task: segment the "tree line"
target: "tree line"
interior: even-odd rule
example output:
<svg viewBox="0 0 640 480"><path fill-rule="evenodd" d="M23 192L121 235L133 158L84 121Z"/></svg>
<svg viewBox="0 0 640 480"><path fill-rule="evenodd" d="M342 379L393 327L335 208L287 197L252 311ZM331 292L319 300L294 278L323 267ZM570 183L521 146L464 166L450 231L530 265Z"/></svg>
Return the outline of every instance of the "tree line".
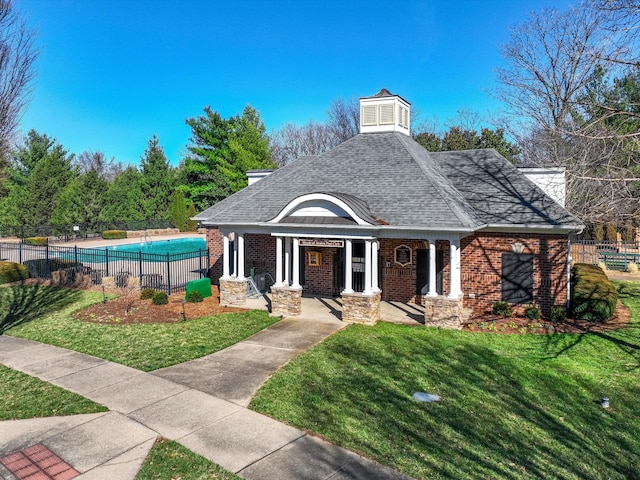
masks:
<svg viewBox="0 0 640 480"><path fill-rule="evenodd" d="M531 12L525 21L513 27L501 52L506 65L496 71L500 86L493 93L505 106L501 116L488 121L466 110L440 130L421 121L419 109L412 107L412 136L429 151L494 148L513 163L528 166L563 166L567 173L567 207L597 233L607 224L607 231L638 228L640 209L640 2L636 0L584 0L563 10L547 9ZM152 136L138 166L125 166L99 152L84 152L76 156L44 133L31 131L15 146L17 120L28 95L35 60L34 35L14 11L12 0L0 0L0 225L66 224L156 219L171 220L182 229L194 227L187 221L194 212L202 211L247 185L246 170L280 167L302 156L320 154L359 133L359 108L357 99L335 99L329 107L326 122L310 122L304 125L286 124L268 134L257 110L247 105L242 113L225 118L208 106L202 115L185 120L192 132L186 155L175 168L168 161L158 138Z"/></svg>

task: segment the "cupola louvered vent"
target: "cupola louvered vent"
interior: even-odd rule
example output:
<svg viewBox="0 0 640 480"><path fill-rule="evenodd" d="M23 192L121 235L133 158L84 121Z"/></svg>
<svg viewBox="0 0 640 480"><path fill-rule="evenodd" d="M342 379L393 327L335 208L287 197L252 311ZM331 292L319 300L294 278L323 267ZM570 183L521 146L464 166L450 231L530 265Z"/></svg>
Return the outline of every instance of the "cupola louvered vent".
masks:
<svg viewBox="0 0 640 480"><path fill-rule="evenodd" d="M410 135L410 104L400 97L391 93L387 89L383 89L372 97L365 97L360 99L361 112L360 133L366 133L399 132Z"/></svg>
<svg viewBox="0 0 640 480"><path fill-rule="evenodd" d="M377 113L377 105L362 105L361 114L362 121L362 125L370 126L374 126L378 124Z"/></svg>
<svg viewBox="0 0 640 480"><path fill-rule="evenodd" d="M383 104L379 105L380 117L380 125L392 125L394 122L394 105L390 103L391 104Z"/></svg>

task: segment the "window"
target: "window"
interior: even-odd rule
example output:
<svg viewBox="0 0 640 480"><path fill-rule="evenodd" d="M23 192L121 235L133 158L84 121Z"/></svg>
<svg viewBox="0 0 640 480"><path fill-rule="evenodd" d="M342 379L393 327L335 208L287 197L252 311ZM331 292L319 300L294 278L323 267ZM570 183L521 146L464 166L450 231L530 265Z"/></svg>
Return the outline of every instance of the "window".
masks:
<svg viewBox="0 0 640 480"><path fill-rule="evenodd" d="M322 262L322 256L320 252L316 251L309 251L308 254L308 265L311 266L320 266Z"/></svg>
<svg viewBox="0 0 640 480"><path fill-rule="evenodd" d="M506 252L502 254L502 300L511 303L533 303L533 255Z"/></svg>

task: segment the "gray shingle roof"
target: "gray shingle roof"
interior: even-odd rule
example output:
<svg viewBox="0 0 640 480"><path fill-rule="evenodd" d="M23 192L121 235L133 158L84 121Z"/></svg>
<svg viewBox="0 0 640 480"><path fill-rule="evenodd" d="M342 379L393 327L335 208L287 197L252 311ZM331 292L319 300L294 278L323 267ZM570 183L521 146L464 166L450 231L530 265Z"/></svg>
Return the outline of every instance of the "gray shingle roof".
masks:
<svg viewBox="0 0 640 480"><path fill-rule="evenodd" d="M418 228L473 231L490 224L528 224L538 226L580 226L579 222L543 193L494 150L430 153L425 150L411 138L398 132L360 134L321 155L301 158L202 212L195 218L210 225L265 223L276 217L287 204L301 195L325 192L349 201L363 214L367 213L383 228Z"/></svg>

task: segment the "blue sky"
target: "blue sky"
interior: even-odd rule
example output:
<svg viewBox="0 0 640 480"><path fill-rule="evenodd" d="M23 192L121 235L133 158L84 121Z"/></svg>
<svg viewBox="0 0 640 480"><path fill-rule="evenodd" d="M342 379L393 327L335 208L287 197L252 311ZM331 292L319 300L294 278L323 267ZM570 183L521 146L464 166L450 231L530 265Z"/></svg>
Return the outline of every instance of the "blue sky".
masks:
<svg viewBox="0 0 640 480"><path fill-rule="evenodd" d="M455 0L401 1L268 0L246 1L156 0L17 0L17 7L27 16L29 25L37 31L37 45L40 50L33 92L20 126L24 133L33 128L54 138L73 154L87 150L100 151L120 162L137 164L153 134L157 134L169 160L176 165L185 154L191 132L184 119L201 115L207 104L226 117L240 113L248 102L259 111L269 132L288 122L324 121L332 99L370 96L385 87L418 107L426 119L436 118L442 125L462 109L473 109L485 117L498 111L501 106L486 93L495 86L495 68L501 65L499 46L507 40L509 27L525 19L527 12L549 6L564 8L570 0Z"/></svg>

